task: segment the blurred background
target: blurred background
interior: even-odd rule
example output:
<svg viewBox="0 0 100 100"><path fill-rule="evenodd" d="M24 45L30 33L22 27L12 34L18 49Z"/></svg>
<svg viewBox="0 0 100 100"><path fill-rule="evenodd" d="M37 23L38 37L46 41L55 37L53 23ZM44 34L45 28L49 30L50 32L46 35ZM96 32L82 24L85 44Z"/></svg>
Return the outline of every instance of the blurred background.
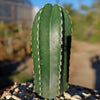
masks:
<svg viewBox="0 0 100 100"><path fill-rule="evenodd" d="M33 71L33 67L31 53L31 36L32 24L35 16L38 11L41 7L47 3L49 3L53 4L57 3L62 6L69 11L70 16L71 14L73 24L72 43L71 53L70 66L70 72L69 83L71 84L80 85L89 88L93 89L97 89L100 93L100 17L100 0L42 0L44 1L38 0L0 0L0 90L14 84L14 82L18 82L18 83L22 82L33 81L33 75L32 77Z"/></svg>

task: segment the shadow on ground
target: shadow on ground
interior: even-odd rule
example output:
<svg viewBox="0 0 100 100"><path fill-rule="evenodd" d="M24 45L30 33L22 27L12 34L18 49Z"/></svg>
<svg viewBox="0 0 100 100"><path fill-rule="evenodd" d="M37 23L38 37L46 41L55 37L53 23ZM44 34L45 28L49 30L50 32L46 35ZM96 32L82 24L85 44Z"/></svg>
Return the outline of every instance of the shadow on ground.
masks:
<svg viewBox="0 0 100 100"><path fill-rule="evenodd" d="M30 57L26 56L20 61L10 61L8 60L0 61L0 90L5 88L9 86L14 84L13 81L8 77L12 76L14 71L16 71L16 70L19 66L20 64L25 62L25 61ZM24 67L21 71L25 70L25 69Z"/></svg>
<svg viewBox="0 0 100 100"><path fill-rule="evenodd" d="M92 65L92 67L95 71L96 76L94 77L96 77L95 82L95 89L99 91L100 93L100 56L96 55L96 56L91 58L90 60Z"/></svg>

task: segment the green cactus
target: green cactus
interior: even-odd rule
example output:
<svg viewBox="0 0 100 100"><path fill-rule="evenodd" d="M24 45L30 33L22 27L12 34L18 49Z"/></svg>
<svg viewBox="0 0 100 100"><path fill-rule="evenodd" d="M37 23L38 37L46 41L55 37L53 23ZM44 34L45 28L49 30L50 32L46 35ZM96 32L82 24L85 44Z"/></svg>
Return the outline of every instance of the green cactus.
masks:
<svg viewBox="0 0 100 100"><path fill-rule="evenodd" d="M53 7L51 4L47 4L42 8L40 9L35 18L33 23L32 34L32 52L34 67L34 74L35 92L37 93L42 97L49 99L56 98L54 97L64 94L62 93L68 89L68 85L69 67L70 52L71 40L71 22L70 17L68 13L65 9L56 4Z"/></svg>

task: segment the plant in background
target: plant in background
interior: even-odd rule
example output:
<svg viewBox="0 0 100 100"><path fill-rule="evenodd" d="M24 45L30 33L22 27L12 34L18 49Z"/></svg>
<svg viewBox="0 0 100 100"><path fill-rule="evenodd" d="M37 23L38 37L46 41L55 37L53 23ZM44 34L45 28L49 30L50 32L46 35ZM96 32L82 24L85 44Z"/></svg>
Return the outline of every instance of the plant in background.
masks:
<svg viewBox="0 0 100 100"><path fill-rule="evenodd" d="M37 93L42 97L50 99L54 98L63 94L68 88L68 84L69 68L70 51L71 43L71 22L70 17L67 11L63 8L56 4L53 7L51 4L47 4L41 9L40 9L36 16L34 20L32 31L32 53L34 65L34 74L35 92Z"/></svg>

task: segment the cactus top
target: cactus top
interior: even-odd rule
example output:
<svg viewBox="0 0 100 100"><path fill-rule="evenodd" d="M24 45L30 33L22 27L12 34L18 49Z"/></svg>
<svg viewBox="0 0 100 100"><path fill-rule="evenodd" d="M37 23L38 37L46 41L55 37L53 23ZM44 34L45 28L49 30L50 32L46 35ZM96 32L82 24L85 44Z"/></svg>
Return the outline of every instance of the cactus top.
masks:
<svg viewBox="0 0 100 100"><path fill-rule="evenodd" d="M51 4L47 4L42 8L40 9L35 18L33 23L32 34L32 53L34 65L34 75L35 91L41 96L45 98L51 99L57 96L58 96L65 91L66 91L68 83L68 71L69 63L68 65L69 60L68 51L66 52L68 44L67 42L69 41L69 47L70 45L70 39L68 39L71 35L71 23L69 15L67 11L63 8L56 4L53 7Z"/></svg>

